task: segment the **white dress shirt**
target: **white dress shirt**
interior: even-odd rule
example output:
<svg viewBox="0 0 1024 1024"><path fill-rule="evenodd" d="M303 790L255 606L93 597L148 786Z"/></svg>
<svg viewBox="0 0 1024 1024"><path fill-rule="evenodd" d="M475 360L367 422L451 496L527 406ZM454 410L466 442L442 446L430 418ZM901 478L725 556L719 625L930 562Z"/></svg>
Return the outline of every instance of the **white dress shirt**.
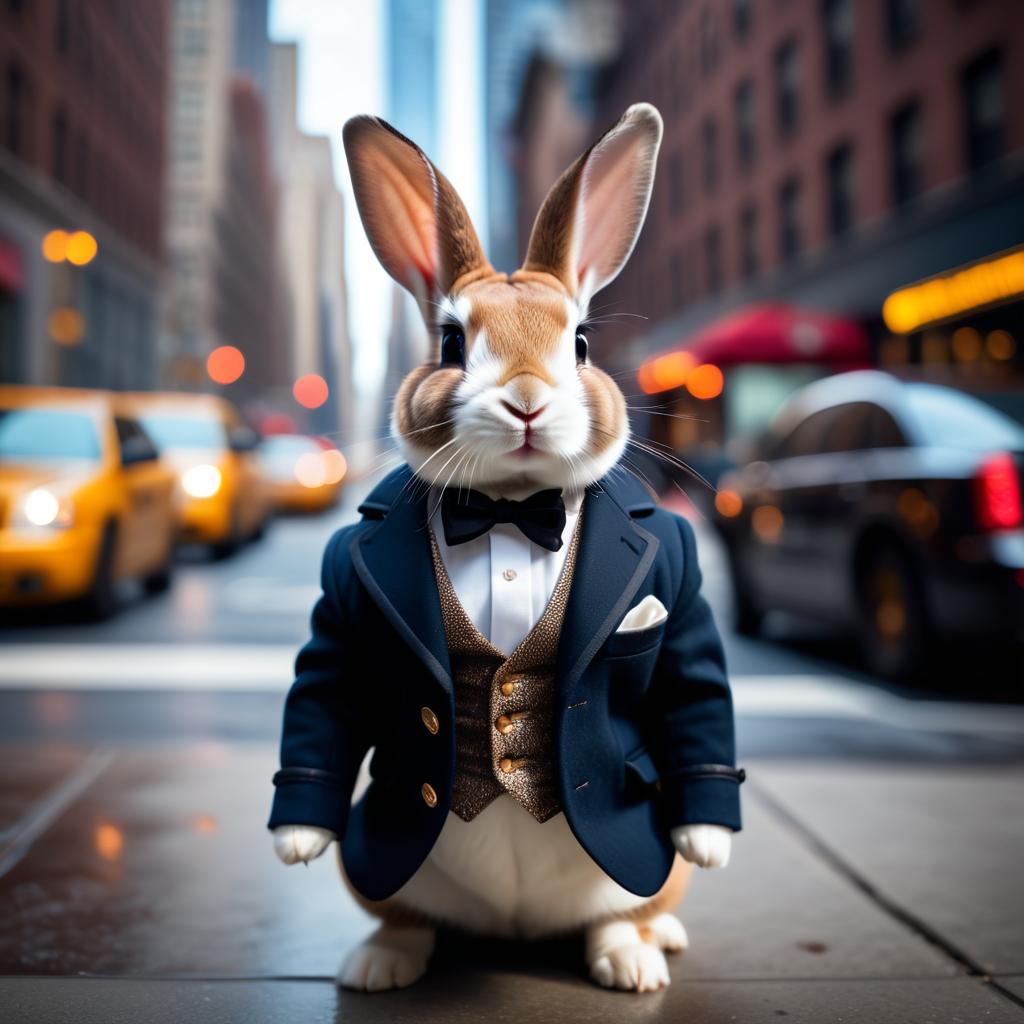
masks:
<svg viewBox="0 0 1024 1024"><path fill-rule="evenodd" d="M459 600L470 619L485 637L504 654L510 655L538 621L546 608L562 570L581 507L581 494L565 494L566 516L562 547L554 553L532 542L513 524L498 524L482 536L452 547L445 542L438 490L433 489L430 498L433 514L430 523L446 569Z"/></svg>

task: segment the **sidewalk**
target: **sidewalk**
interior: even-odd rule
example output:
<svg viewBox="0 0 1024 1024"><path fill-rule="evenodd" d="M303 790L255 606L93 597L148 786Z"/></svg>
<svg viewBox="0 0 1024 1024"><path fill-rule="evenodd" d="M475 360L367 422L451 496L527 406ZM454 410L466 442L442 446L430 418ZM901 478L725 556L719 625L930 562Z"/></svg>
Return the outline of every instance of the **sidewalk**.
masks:
<svg viewBox="0 0 1024 1024"><path fill-rule="evenodd" d="M446 941L434 972L408 991L370 996L336 992L331 979L344 952L373 926L340 886L332 854L307 869L280 866L263 826L275 753L272 741L172 743L98 753L64 746L3 745L4 786L0 793L0 880L0 1018L7 1024L46 1021L489 1021L688 1022L751 1021L1024 1021L1024 892L1020 870L1024 769L1019 763L978 767L836 761L749 761L745 827L727 871L700 874L681 912L693 949L672 959L673 985L662 993L639 996L601 991L587 982L576 942L528 947ZM60 716L62 694L49 694L50 714Z"/></svg>

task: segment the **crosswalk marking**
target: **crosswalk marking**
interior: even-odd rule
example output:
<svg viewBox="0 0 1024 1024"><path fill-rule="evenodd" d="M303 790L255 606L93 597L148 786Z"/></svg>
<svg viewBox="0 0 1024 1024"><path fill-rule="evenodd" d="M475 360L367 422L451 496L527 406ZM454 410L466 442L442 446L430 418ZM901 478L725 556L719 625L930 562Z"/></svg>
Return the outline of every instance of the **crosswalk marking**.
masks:
<svg viewBox="0 0 1024 1024"><path fill-rule="evenodd" d="M284 692L292 681L297 644L73 644L0 644L0 689L20 689L168 691ZM1024 707L909 699L838 674L738 674L731 679L736 713L741 716L862 720L927 731L983 731L1018 734L1024 732Z"/></svg>

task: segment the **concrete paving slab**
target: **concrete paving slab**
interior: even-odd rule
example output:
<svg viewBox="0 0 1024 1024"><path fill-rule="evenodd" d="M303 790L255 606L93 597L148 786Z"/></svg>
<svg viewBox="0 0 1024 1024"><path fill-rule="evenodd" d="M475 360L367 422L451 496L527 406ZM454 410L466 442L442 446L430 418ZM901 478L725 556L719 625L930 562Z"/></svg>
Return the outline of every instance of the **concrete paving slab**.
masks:
<svg viewBox="0 0 1024 1024"><path fill-rule="evenodd" d="M1008 990L1024 1003L1024 975L1019 976L1002 976L997 979L999 985Z"/></svg>
<svg viewBox="0 0 1024 1024"><path fill-rule="evenodd" d="M79 746L60 744L10 744L3 747L3 784L0 788L0 840L26 813L29 809L74 772L89 752Z"/></svg>
<svg viewBox="0 0 1024 1024"><path fill-rule="evenodd" d="M761 762L750 775L890 899L920 919L992 974L1024 973L1024 887L1021 883L1021 863L1024 856L1024 765L1002 766L913 767L905 764L797 763Z"/></svg>
<svg viewBox="0 0 1024 1024"><path fill-rule="evenodd" d="M207 743L118 752L114 761L0 883L0 973L176 975L216 974L333 976L343 953L374 927L340 884L332 852L308 868L279 865L264 827L276 754L272 745ZM747 801L747 828L737 841L733 864L724 872L700 872L681 912L694 945L679 969L686 978L939 977L953 975L955 965L883 913L839 877L753 801Z"/></svg>
<svg viewBox="0 0 1024 1024"><path fill-rule="evenodd" d="M638 995L600 990L586 982L540 973L490 972L439 973L404 991L370 995L339 992L327 981L210 981L75 979L0 979L0 1014L7 1024L94 1024L138 1024L178 1024L185 1020L211 1024L279 1024L280 1020L361 1024L456 1024L485 1021L489 1024L548 1024L552 1021L585 1021L589 1024L648 1024L684 1021L688 1024L718 1024L722 1022L810 1024L841 1020L844 1024L944 1024L953 1020L962 1024L1018 1024L1022 1010L977 980L964 978L939 980L838 981L678 982L658 993Z"/></svg>

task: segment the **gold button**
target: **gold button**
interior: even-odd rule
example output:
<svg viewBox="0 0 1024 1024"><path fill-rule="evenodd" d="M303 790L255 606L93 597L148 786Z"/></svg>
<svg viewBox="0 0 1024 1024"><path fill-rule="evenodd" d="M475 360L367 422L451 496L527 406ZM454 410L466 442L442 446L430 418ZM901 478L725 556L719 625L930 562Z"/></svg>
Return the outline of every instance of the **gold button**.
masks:
<svg viewBox="0 0 1024 1024"><path fill-rule="evenodd" d="M514 692L516 684L511 681L506 681L501 684L501 693L505 696L511 696Z"/></svg>
<svg viewBox="0 0 1024 1024"><path fill-rule="evenodd" d="M513 759L509 758L503 758L499 763L499 767L503 773L509 774L514 772L528 763L528 758Z"/></svg>
<svg viewBox="0 0 1024 1024"><path fill-rule="evenodd" d="M505 569L502 573L503 579L510 582L516 580L518 573L513 569Z"/></svg>
<svg viewBox="0 0 1024 1024"><path fill-rule="evenodd" d="M529 716L529 711L520 711L509 714L505 714L501 715L496 719L495 724L496 729L503 734L509 734L514 730L516 722L523 720Z"/></svg>
<svg viewBox="0 0 1024 1024"><path fill-rule="evenodd" d="M425 782L421 787L421 794L424 801L428 806L432 808L436 806L438 800L436 791L434 789L430 784Z"/></svg>
<svg viewBox="0 0 1024 1024"><path fill-rule="evenodd" d="M439 730L439 721L435 713L428 707L421 707L421 719L425 727L431 734L436 735Z"/></svg>

